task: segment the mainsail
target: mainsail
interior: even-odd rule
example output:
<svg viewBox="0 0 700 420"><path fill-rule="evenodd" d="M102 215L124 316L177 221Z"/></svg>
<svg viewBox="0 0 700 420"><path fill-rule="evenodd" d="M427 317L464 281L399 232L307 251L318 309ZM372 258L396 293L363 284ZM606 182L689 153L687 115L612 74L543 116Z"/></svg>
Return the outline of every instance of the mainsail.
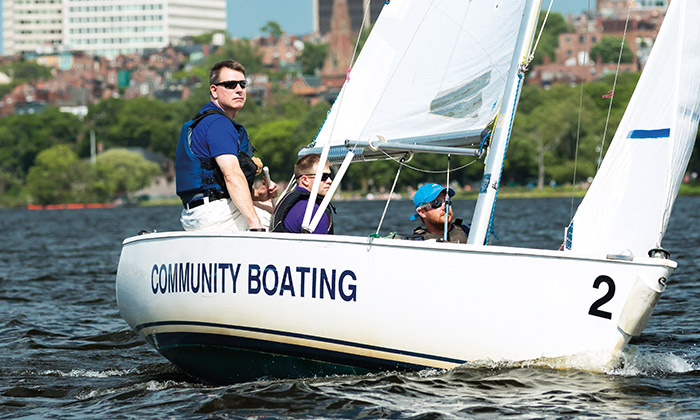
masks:
<svg viewBox="0 0 700 420"><path fill-rule="evenodd" d="M518 35L526 1L462 0L403 0L389 2L384 7L357 61L315 141L316 147L328 143L335 146L369 141L375 135L388 143L417 144L431 144L441 146L461 146L480 143L480 132L491 123L498 112Z"/></svg>
<svg viewBox="0 0 700 420"><path fill-rule="evenodd" d="M585 252L630 253L637 256L645 256L651 249L660 247L678 189L689 160L697 133L700 116L700 27L695 20L700 14L700 1L673 0L669 7L652 52L599 171L567 230L566 249Z"/></svg>

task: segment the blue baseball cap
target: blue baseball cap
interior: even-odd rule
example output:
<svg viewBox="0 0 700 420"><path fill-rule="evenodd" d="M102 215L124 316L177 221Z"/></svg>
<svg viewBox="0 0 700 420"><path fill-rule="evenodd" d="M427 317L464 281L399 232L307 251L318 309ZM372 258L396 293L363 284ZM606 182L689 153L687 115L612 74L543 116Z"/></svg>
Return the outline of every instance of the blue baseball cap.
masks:
<svg viewBox="0 0 700 420"><path fill-rule="evenodd" d="M413 199L414 207L417 208L436 199L443 191L447 191L448 196L451 197L455 195L455 191L451 188L443 187L439 184L435 183L430 183L422 186L418 189L414 195ZM410 217L410 220L414 220L418 215L417 213Z"/></svg>

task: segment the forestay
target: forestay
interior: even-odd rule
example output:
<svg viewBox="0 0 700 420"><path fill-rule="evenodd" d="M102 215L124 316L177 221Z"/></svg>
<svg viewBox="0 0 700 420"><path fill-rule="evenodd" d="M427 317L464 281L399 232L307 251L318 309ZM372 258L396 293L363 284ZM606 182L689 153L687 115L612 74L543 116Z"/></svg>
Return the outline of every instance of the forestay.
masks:
<svg viewBox="0 0 700 420"><path fill-rule="evenodd" d="M368 142L372 136L378 135L390 142L415 143L427 142L439 145L465 145L480 140L479 135L470 139L465 137L477 133L490 124L498 112L526 1L462 0L402 0L387 2L361 53L316 140L316 146L345 144L346 139L351 147L358 141Z"/></svg>
<svg viewBox="0 0 700 420"><path fill-rule="evenodd" d="M700 13L700 3L696 0L674 0L670 5L652 52L600 169L585 198L579 207L567 231L566 249L585 252L630 253L636 256L644 256L651 249L660 247L678 189L689 160L697 133L700 116L700 26L696 21Z"/></svg>

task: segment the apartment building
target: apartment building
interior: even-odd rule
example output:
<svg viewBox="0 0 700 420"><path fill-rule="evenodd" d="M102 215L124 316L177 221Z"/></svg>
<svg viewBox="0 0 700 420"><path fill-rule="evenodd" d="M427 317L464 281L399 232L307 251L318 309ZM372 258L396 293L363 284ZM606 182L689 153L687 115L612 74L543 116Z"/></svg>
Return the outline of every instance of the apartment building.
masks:
<svg viewBox="0 0 700 420"><path fill-rule="evenodd" d="M214 30L226 31L226 0L210 0L202 2L175 0L3 0L3 46L5 54L40 53L59 50L83 51L89 54L108 57L176 45L185 37L196 35Z"/></svg>

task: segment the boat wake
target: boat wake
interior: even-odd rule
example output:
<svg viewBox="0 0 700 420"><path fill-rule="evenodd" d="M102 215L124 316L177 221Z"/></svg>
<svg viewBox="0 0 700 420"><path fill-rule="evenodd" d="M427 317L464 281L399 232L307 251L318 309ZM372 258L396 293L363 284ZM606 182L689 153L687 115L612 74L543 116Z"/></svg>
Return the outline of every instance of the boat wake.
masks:
<svg viewBox="0 0 700 420"><path fill-rule="evenodd" d="M540 368L560 370L579 370L618 376L653 376L668 374L688 373L699 369L696 365L680 355L669 352L663 353L648 353L639 351L636 347L631 346L626 348L612 366L604 362L607 356L606 352L588 352L570 356L551 358L540 358L531 360L515 362L511 361L479 361L466 363L456 369L483 369Z"/></svg>

